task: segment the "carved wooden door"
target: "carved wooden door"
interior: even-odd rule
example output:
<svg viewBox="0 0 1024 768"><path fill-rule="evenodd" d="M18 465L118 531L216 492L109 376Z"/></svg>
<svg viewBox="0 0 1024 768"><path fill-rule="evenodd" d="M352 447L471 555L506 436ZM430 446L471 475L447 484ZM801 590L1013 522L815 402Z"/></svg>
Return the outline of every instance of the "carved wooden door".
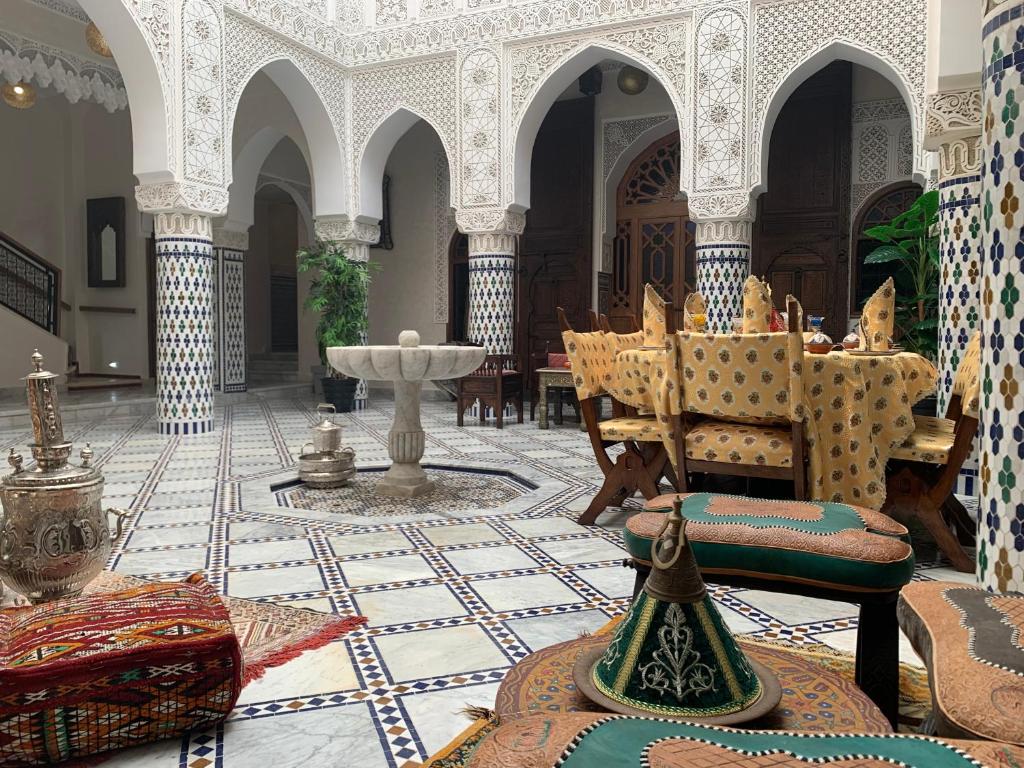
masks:
<svg viewBox="0 0 1024 768"><path fill-rule="evenodd" d="M695 273L695 242L693 226L689 221L686 201L676 199L679 193L680 143L677 131L652 144L631 164L618 188L615 237L613 241L612 282L609 306L609 320L616 331L629 331L635 317L639 323L642 313L644 284L651 283L663 298L676 304L677 324L681 329L683 300L693 286Z"/></svg>
<svg viewBox="0 0 1024 768"><path fill-rule="evenodd" d="M849 236L852 64L841 61L829 65L802 84L782 108L772 133L768 164L768 189L759 199L752 254L752 268L756 275L767 277L778 309L789 292L801 302L805 314L825 315L825 331L836 340L845 336L849 309Z"/></svg>
<svg viewBox="0 0 1024 768"><path fill-rule="evenodd" d="M573 328L590 329L586 311L590 306L592 279L592 244L594 117L592 97L555 102L542 124L533 149L531 173L531 202L524 233L520 240L516 305L521 309L516 324L516 350L527 363L537 354L564 349L555 308L563 307Z"/></svg>

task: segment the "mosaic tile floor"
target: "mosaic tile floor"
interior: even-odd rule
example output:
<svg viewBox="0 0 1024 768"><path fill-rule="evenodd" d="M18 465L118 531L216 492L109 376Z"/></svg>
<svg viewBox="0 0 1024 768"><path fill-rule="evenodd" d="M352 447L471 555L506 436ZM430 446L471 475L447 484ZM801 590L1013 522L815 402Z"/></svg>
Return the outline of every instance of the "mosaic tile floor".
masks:
<svg viewBox="0 0 1024 768"><path fill-rule="evenodd" d="M499 508L478 508L463 493L452 503L408 514L392 509L386 518L369 517L360 509L335 512L284 506L270 486L295 478L293 465L315 419L312 400L252 398L217 409L218 431L202 437L158 436L153 417L112 416L68 428L77 448L90 440L106 479L104 504L131 509L128 534L117 543L109 565L118 572L174 580L200 568L226 594L320 611L367 615L368 627L276 669L246 688L229 722L211 731L119 754L107 765L191 768L234 766L402 766L435 753L468 723L458 712L467 705L489 706L508 666L532 651L595 629L626 608L633 573L621 567L620 531L627 513L621 510L602 515L600 528L582 528L573 521L597 489L598 474L586 437L573 423L543 431L530 424L456 428L454 407L446 403L423 403L428 461L438 466L509 472L518 478L515 497ZM734 631L854 649L856 613L854 606L760 592L715 588L714 595ZM341 417L345 443L355 448L359 467L383 467L392 404L376 397L367 411ZM971 579L930 562L919 566L917 578ZM29 430L0 430L0 451L29 442ZM915 660L906 643L903 656Z"/></svg>

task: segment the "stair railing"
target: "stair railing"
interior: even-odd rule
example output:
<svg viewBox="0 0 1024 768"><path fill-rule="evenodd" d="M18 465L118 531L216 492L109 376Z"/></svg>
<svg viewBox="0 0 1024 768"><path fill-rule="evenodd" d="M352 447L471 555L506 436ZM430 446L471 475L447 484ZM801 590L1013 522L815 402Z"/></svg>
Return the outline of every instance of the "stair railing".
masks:
<svg viewBox="0 0 1024 768"><path fill-rule="evenodd" d="M53 334L59 335L62 271L4 233L0 232L0 304Z"/></svg>

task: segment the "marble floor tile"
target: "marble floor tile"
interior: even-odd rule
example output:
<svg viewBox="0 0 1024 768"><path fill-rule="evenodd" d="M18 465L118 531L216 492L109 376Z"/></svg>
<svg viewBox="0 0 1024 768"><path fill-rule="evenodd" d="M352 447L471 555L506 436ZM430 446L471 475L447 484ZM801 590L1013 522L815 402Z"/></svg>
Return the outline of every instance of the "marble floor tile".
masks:
<svg viewBox="0 0 1024 768"><path fill-rule="evenodd" d="M306 566L286 567L232 572L226 573L227 593L232 596L248 598L319 591L325 589L320 570L316 565Z"/></svg>
<svg viewBox="0 0 1024 768"><path fill-rule="evenodd" d="M262 677L246 686L239 701L239 706L247 703L299 697L306 698L358 689L360 684L347 644L343 641L336 641L317 649L307 651L286 665L268 668Z"/></svg>
<svg viewBox="0 0 1024 768"><path fill-rule="evenodd" d="M543 536L551 536L561 534L578 534L586 531L586 528L565 517L558 516L532 519L506 521L507 526L523 537L529 538Z"/></svg>
<svg viewBox="0 0 1024 768"><path fill-rule="evenodd" d="M554 644L575 639L585 633L593 633L609 622L609 616L601 610L591 609L581 611L509 620L506 625L526 644L530 651L537 651Z"/></svg>
<svg viewBox="0 0 1024 768"><path fill-rule="evenodd" d="M485 523L465 523L461 524L448 525L421 529L421 533L435 546L466 544L499 541L505 538L491 526Z"/></svg>
<svg viewBox="0 0 1024 768"><path fill-rule="evenodd" d="M444 551L443 556L459 574L468 575L508 570L527 569L539 567L537 561L513 545L501 545L471 549Z"/></svg>
<svg viewBox="0 0 1024 768"><path fill-rule="evenodd" d="M477 625L468 625L424 630L374 638L374 642L393 681L397 683L482 671L508 666L507 658L487 633Z"/></svg>
<svg viewBox="0 0 1024 768"><path fill-rule="evenodd" d="M207 561L207 546L167 550L159 550L145 551L129 550L120 556L115 571L132 575L158 574L180 572L191 572L203 569Z"/></svg>
<svg viewBox="0 0 1024 768"><path fill-rule="evenodd" d="M487 604L490 609L497 612L516 610L531 607L550 606L583 602L583 598L560 581L556 576L548 574L518 576L472 582L471 587Z"/></svg>
<svg viewBox="0 0 1024 768"><path fill-rule="evenodd" d="M411 549L412 545L408 537L399 531L381 531L372 533L354 533L342 536L330 536L329 540L334 553L339 557L344 557L348 555Z"/></svg>
<svg viewBox="0 0 1024 768"><path fill-rule="evenodd" d="M467 611L449 587L442 585L416 587L400 590L356 593L351 597L360 612L369 618L369 626L373 627L412 622L419 622L466 615Z"/></svg>
<svg viewBox="0 0 1024 768"><path fill-rule="evenodd" d="M545 542L536 542L534 545L558 563L567 564L578 564L605 561L622 561L626 556L625 548L595 536L587 538Z"/></svg>
<svg viewBox="0 0 1024 768"><path fill-rule="evenodd" d="M857 617L859 608L851 603L842 603L801 597L795 599L791 595L750 590L735 593L738 599L776 618L789 625L829 620L838 617Z"/></svg>
<svg viewBox="0 0 1024 768"><path fill-rule="evenodd" d="M233 566L305 560L310 560L315 556L309 542L306 538L290 540L235 544L230 547L227 565ZM293 533L302 533L302 531L293 531Z"/></svg>
<svg viewBox="0 0 1024 768"><path fill-rule="evenodd" d="M581 580L591 585L609 599L625 598L632 597L636 572L618 563L610 566L575 571L575 576Z"/></svg>
<svg viewBox="0 0 1024 768"><path fill-rule="evenodd" d="M376 584L401 582L419 579L430 579L436 577L436 573L429 563L420 555L415 554L359 560L342 561L341 566L344 577L349 586L356 587Z"/></svg>
<svg viewBox="0 0 1024 768"><path fill-rule="evenodd" d="M400 697L400 702L414 723L426 756L436 754L471 723L463 711L468 706L490 706L493 702L498 689L498 683L463 686L435 692L404 695Z"/></svg>

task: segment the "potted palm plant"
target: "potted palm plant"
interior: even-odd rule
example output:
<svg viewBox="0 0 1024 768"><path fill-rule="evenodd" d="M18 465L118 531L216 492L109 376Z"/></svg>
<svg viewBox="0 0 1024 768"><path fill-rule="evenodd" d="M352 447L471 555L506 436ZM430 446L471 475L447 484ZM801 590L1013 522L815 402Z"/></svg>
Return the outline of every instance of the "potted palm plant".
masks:
<svg viewBox="0 0 1024 768"><path fill-rule="evenodd" d="M306 310L320 313L320 318L315 332L321 361L332 374L322 379L324 400L334 405L338 412L350 412L354 406L354 398L358 381L331 370L326 357L326 348L336 346L354 346L363 343L367 329L367 305L370 277L368 264L349 260L344 248L337 242L317 240L312 246L297 251L298 271L303 272L315 272L304 306Z"/></svg>

